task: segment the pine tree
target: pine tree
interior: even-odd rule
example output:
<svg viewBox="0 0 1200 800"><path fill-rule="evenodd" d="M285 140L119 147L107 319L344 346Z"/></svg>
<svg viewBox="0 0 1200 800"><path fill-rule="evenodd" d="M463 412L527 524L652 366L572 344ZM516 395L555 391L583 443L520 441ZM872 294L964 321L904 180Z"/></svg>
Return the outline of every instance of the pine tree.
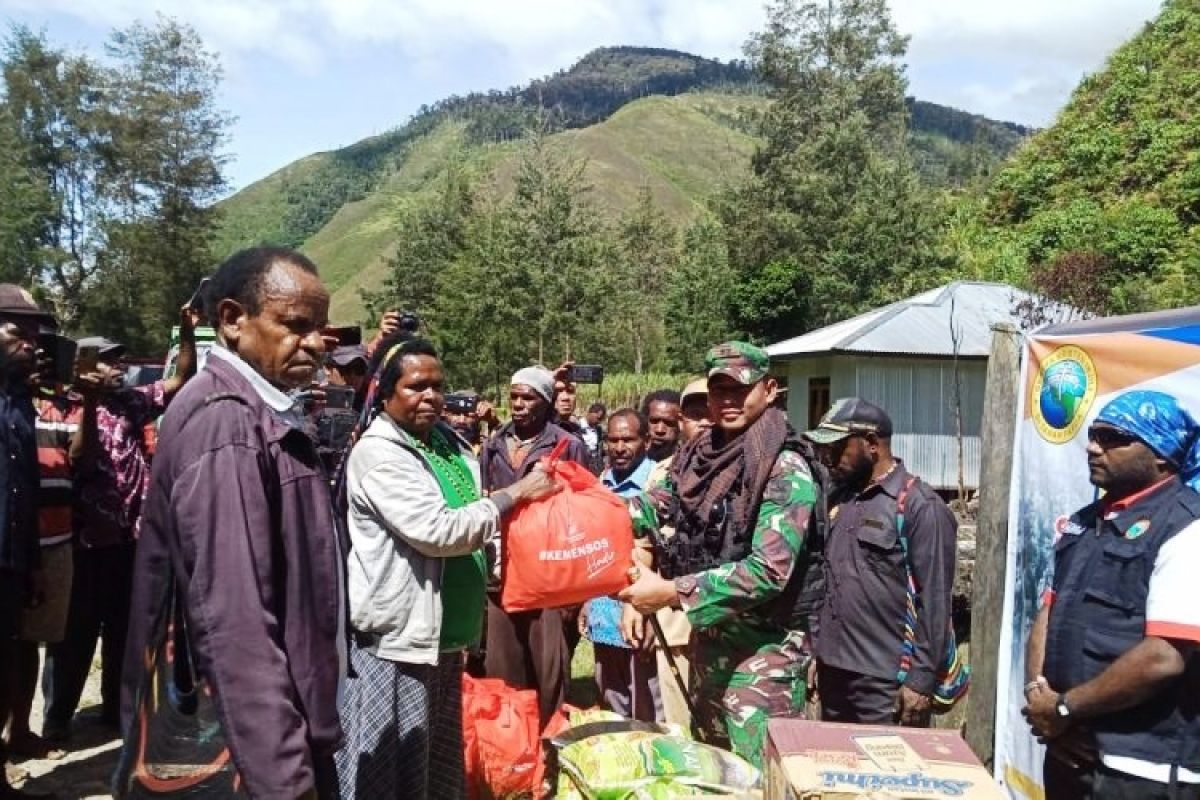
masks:
<svg viewBox="0 0 1200 800"><path fill-rule="evenodd" d="M617 229L617 256L612 277L615 284L610 298L618 308L613 309L613 317L622 333L628 336L627 343L631 351L633 371L638 375L647 369L662 366L666 344L663 318L666 305L667 288L671 281L677 256L676 232L665 215L655 204L650 190L644 186L640 189L637 203L622 216Z"/></svg>
<svg viewBox="0 0 1200 800"><path fill-rule="evenodd" d="M191 295L200 279L215 268L210 248L217 218L213 202L225 188L223 147L230 118L215 107L222 70L215 56L208 52L194 29L161 16L153 28L139 23L113 34L108 50L117 65L111 74L106 109L111 142L104 150L103 177L115 208L103 260L104 280L86 314L90 323L138 349L160 349L177 317L177 308Z"/></svg>
<svg viewBox="0 0 1200 800"><path fill-rule="evenodd" d="M32 168L29 150L7 105L0 105L0 282L14 283L30 287L41 266L42 235L52 210L52 202L46 185Z"/></svg>
<svg viewBox="0 0 1200 800"><path fill-rule="evenodd" d="M703 366L703 354L712 345L733 338L735 332L732 323L730 301L737 277L729 264L724 232L717 220L711 217L702 217L686 229L682 237L678 265L672 274L666 297L665 320L668 365L671 372L700 372Z"/></svg>
<svg viewBox="0 0 1200 800"><path fill-rule="evenodd" d="M87 289L97 269L97 255L104 247L104 230L111 211L101 179L101 148L106 139L100 118L102 90L106 83L105 71L88 57L66 53L24 27L15 27L3 44L3 75L6 106L22 146L8 154L19 157L49 203L38 223L37 264L31 265L34 279L44 289L62 322L71 327L78 319Z"/></svg>
<svg viewBox="0 0 1200 800"><path fill-rule="evenodd" d="M730 257L741 273L733 304L739 325L761 338L777 339L839 319L896 297L904 276L924 271L936 260L933 247L936 224L906 147L907 115L903 64L906 40L895 31L884 0L830 0L826 2L778 1L769 6L767 29L753 37L746 50L757 71L773 89L774 102L758 120L765 141L753 157L751 179L725 199L719 208L726 229L737 233L729 239Z"/></svg>

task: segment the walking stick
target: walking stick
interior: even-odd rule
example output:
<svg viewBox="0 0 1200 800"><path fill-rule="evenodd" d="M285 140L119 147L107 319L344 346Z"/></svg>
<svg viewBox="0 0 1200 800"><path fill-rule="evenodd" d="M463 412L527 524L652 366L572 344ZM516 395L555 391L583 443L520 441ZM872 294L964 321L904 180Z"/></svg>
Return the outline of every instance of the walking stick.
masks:
<svg viewBox="0 0 1200 800"><path fill-rule="evenodd" d="M707 736L703 727L697 723L698 718L695 706L687 685L678 667L660 622L655 614L643 615L649 620L669 668L682 694L692 718L693 723L692 727L698 739L703 743L707 743Z"/></svg>

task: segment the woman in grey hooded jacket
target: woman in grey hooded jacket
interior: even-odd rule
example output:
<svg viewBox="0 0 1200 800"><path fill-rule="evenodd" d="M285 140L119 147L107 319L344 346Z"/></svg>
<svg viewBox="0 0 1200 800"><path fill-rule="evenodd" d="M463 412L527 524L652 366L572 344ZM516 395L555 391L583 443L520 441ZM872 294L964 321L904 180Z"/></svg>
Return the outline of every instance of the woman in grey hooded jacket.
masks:
<svg viewBox="0 0 1200 800"><path fill-rule="evenodd" d="M441 364L431 343L416 338L397 345L383 359L377 393L379 413L352 450L348 465L348 527L351 544L347 573L351 625L355 635L350 660L355 676L349 681L340 711L348 742L336 757L342 794L345 798L456 798L465 796L461 716L461 680L465 649L478 642L483 620L485 581L482 547L499 532L501 518L520 502L553 493L553 483L541 469L504 491L481 497L478 466L470 447L441 421L445 382Z"/></svg>

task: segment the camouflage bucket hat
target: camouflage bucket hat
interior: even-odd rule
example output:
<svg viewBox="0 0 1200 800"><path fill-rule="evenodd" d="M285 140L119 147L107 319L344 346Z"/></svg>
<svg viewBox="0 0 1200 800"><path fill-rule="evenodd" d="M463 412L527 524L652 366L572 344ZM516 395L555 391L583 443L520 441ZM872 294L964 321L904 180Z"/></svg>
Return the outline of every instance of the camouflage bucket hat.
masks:
<svg viewBox="0 0 1200 800"><path fill-rule="evenodd" d="M765 350L749 343L741 341L730 341L715 346L706 353L705 360L709 378L719 375L726 375L743 384L748 385L756 383L767 376L770 362L769 357Z"/></svg>

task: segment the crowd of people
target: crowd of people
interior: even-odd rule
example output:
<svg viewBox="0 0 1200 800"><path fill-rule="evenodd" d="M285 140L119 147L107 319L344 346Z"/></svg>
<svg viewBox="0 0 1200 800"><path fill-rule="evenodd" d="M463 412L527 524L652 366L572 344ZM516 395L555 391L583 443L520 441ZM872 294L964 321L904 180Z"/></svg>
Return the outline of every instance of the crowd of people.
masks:
<svg viewBox="0 0 1200 800"><path fill-rule="evenodd" d="M392 313L369 344L330 340L328 295L311 260L294 250L265 247L241 251L220 266L207 284L202 305L181 310L179 355L172 376L144 387L123 386L119 343L88 342L99 358L60 386L38 364L37 339L57 324L20 286L0 285L0 714L7 755L43 757L69 745L97 641L101 641L101 723L121 732L125 745L113 790L121 797L152 777L159 792L177 785L147 769L165 664L176 677L168 707L212 707L212 725L178 761L198 767L186 785L255 798L453 798L465 796L462 688L464 670L536 692L543 726L566 702L573 658L583 636L591 645L601 706L634 720L677 724L761 767L769 718L806 716L849 723L929 726L953 639L951 594L957 555L955 514L892 450L893 424L886 410L860 397L838 399L811 431L794 430L766 351L743 341L719 343L706 352L702 378L649 393L636 408L591 404L580 418L570 368L524 367L511 376L505 414L470 391L450 392L441 356L411 320ZM1031 636L1027 713L1033 734L1048 741L1048 798L1200 797L1200 722L1194 642L1200 640L1200 612L1186 598L1187 567L1200 556L1200 499L1180 481L1198 437L1196 423L1171 397L1130 391L1105 408L1089 432L1089 468L1104 497L1063 524L1054 578ZM588 468L629 507L636 540L627 589L576 607L510 612L500 604L507 525L515 509L560 491L543 460L553 451ZM29 730L41 645L45 645L43 730ZM216 330L216 342L198 371L194 329L204 320ZM0 779L0 799L35 796ZM191 743L176 726L172 747ZM154 450L144 433L158 419Z"/></svg>

